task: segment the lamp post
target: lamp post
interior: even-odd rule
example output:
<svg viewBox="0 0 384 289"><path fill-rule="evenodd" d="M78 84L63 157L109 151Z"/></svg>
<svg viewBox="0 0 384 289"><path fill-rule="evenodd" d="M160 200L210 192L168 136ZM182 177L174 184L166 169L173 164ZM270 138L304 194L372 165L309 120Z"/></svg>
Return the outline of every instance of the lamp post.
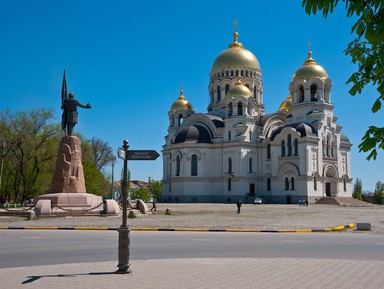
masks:
<svg viewBox="0 0 384 289"><path fill-rule="evenodd" d="M118 266L117 264L118 269L115 273L125 274L133 272L130 268L129 260L130 250L130 230L127 224L127 162L128 148L129 148L128 144L128 140L123 140L122 152L124 162L123 173L124 174L122 188L122 204L123 208L122 217L122 224L118 231L119 235L118 246Z"/></svg>
<svg viewBox="0 0 384 289"><path fill-rule="evenodd" d="M6 142L4 138L3 141L1 155L0 171L0 188L1 190L2 177L3 169L3 165L5 154L5 150Z"/></svg>
<svg viewBox="0 0 384 289"><path fill-rule="evenodd" d="M111 163L112 169L111 185L111 198L113 201L114 197L114 169L115 159L116 158L112 159L112 165Z"/></svg>

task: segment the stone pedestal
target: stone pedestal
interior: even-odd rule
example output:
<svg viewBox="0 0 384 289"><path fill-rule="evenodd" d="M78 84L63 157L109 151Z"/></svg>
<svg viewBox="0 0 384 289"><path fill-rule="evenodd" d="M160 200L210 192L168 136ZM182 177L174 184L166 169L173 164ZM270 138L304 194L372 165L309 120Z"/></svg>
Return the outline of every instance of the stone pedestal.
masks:
<svg viewBox="0 0 384 289"><path fill-rule="evenodd" d="M34 200L35 205L40 200L50 200L54 204L67 207L91 207L96 206L102 202L102 197L86 193L85 181L84 176L82 162L82 157L81 142L79 138L75 136L66 136L62 138L58 152L55 171L51 184L51 188L48 194L35 197Z"/></svg>

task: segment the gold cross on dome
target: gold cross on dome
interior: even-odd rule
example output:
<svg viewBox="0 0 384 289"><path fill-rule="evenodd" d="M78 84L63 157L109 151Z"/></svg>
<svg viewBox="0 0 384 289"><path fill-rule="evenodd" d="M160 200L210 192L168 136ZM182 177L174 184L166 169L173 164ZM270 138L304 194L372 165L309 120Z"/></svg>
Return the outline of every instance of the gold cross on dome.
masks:
<svg viewBox="0 0 384 289"><path fill-rule="evenodd" d="M236 33L237 32L237 28L238 24L237 20L234 20L234 32Z"/></svg>

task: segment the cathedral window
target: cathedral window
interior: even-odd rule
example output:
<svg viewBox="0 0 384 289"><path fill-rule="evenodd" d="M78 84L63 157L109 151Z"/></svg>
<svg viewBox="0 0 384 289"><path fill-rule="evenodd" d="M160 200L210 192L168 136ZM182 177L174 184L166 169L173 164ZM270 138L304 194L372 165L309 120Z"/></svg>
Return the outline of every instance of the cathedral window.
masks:
<svg viewBox="0 0 384 289"><path fill-rule="evenodd" d="M237 107L238 109L237 115L238 114L239 115L243 115L243 106L241 102L239 102Z"/></svg>
<svg viewBox="0 0 384 289"><path fill-rule="evenodd" d="M227 69L226 74L227 78L229 75L229 71Z"/></svg>
<svg viewBox="0 0 384 289"><path fill-rule="evenodd" d="M231 191L231 178L229 178L227 183L227 187L228 191Z"/></svg>
<svg viewBox="0 0 384 289"><path fill-rule="evenodd" d="M331 142L330 140L330 136L327 136L326 145L326 157L330 157L330 146Z"/></svg>
<svg viewBox="0 0 384 289"><path fill-rule="evenodd" d="M281 157L284 157L285 155L285 142L283 139L281 142Z"/></svg>
<svg viewBox="0 0 384 289"><path fill-rule="evenodd" d="M292 138L290 134L289 134L287 138L288 154L288 156L291 156L292 154Z"/></svg>
<svg viewBox="0 0 384 289"><path fill-rule="evenodd" d="M331 150L330 148L331 152L331 157L334 158L335 158L334 151L334 142L332 142L331 145Z"/></svg>
<svg viewBox="0 0 384 289"><path fill-rule="evenodd" d="M225 87L225 94L226 96L230 88L230 86L228 83Z"/></svg>
<svg viewBox="0 0 384 289"><path fill-rule="evenodd" d="M239 76L239 72L240 71L236 70L236 76Z"/></svg>
<svg viewBox="0 0 384 289"><path fill-rule="evenodd" d="M231 70L231 76L233 76L234 72L233 74L233 70Z"/></svg>
<svg viewBox="0 0 384 289"><path fill-rule="evenodd" d="M176 157L176 176L179 176L180 174L180 157L178 154Z"/></svg>
<svg viewBox="0 0 384 289"><path fill-rule="evenodd" d="M252 131L249 131L249 141L252 141Z"/></svg>
<svg viewBox="0 0 384 289"><path fill-rule="evenodd" d="M285 190L288 191L289 189L289 180L287 176L285 179Z"/></svg>
<svg viewBox="0 0 384 289"><path fill-rule="evenodd" d="M228 131L228 140L231 140L231 131Z"/></svg>
<svg viewBox="0 0 384 289"><path fill-rule="evenodd" d="M271 191L271 180L269 177L267 180L267 191Z"/></svg>
<svg viewBox="0 0 384 289"><path fill-rule="evenodd" d="M228 108L228 116L232 116L233 111L233 107L232 103L229 103Z"/></svg>
<svg viewBox="0 0 384 289"><path fill-rule="evenodd" d="M271 157L271 146L268 142L267 147L267 159L270 159Z"/></svg>
<svg viewBox="0 0 384 289"><path fill-rule="evenodd" d="M344 192L346 192L347 191L346 186L346 181L347 180L343 179L343 184Z"/></svg>
<svg viewBox="0 0 384 289"><path fill-rule="evenodd" d="M232 159L230 158L228 158L228 173L232 173Z"/></svg>
<svg viewBox="0 0 384 289"><path fill-rule="evenodd" d="M291 190L295 190L295 182L294 177L291 177Z"/></svg>
<svg viewBox="0 0 384 289"><path fill-rule="evenodd" d="M294 155L297 156L298 156L298 139L295 139L294 144Z"/></svg>
<svg viewBox="0 0 384 289"><path fill-rule="evenodd" d="M241 76L244 76L244 73L242 69L241 72Z"/></svg>
<svg viewBox="0 0 384 289"><path fill-rule="evenodd" d="M221 100L221 90L220 86L217 86L217 99L219 103Z"/></svg>
<svg viewBox="0 0 384 289"><path fill-rule="evenodd" d="M194 153L191 157L191 176L197 176L198 169L197 164L197 157Z"/></svg>
<svg viewBox="0 0 384 289"><path fill-rule="evenodd" d="M315 176L314 179L314 190L317 191L317 180Z"/></svg>
<svg viewBox="0 0 384 289"><path fill-rule="evenodd" d="M302 85L300 85L299 88L298 93L299 91L299 101L300 103L304 102L304 89Z"/></svg>
<svg viewBox="0 0 384 289"><path fill-rule="evenodd" d="M249 172L252 173L253 171L252 162L252 158L250 158L249 161Z"/></svg>
<svg viewBox="0 0 384 289"><path fill-rule="evenodd" d="M317 101L317 86L313 84L313 86L312 84L310 88L311 94L311 101Z"/></svg>
<svg viewBox="0 0 384 289"><path fill-rule="evenodd" d="M180 126L183 122L183 115L181 114L179 114L178 119L178 125Z"/></svg>
<svg viewBox="0 0 384 289"><path fill-rule="evenodd" d="M257 90L255 85L253 88L253 96L256 101L256 96Z"/></svg>

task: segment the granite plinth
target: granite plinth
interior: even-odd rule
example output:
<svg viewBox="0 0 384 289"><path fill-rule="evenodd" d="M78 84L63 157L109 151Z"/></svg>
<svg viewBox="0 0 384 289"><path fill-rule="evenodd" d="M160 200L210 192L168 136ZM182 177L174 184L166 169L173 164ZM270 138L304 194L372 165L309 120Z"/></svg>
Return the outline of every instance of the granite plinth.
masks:
<svg viewBox="0 0 384 289"><path fill-rule="evenodd" d="M91 194L85 193L52 193L38 196L34 198L33 202L36 204L39 200L50 200L52 204L55 204L64 207L93 207L98 205L103 202L102 197Z"/></svg>

